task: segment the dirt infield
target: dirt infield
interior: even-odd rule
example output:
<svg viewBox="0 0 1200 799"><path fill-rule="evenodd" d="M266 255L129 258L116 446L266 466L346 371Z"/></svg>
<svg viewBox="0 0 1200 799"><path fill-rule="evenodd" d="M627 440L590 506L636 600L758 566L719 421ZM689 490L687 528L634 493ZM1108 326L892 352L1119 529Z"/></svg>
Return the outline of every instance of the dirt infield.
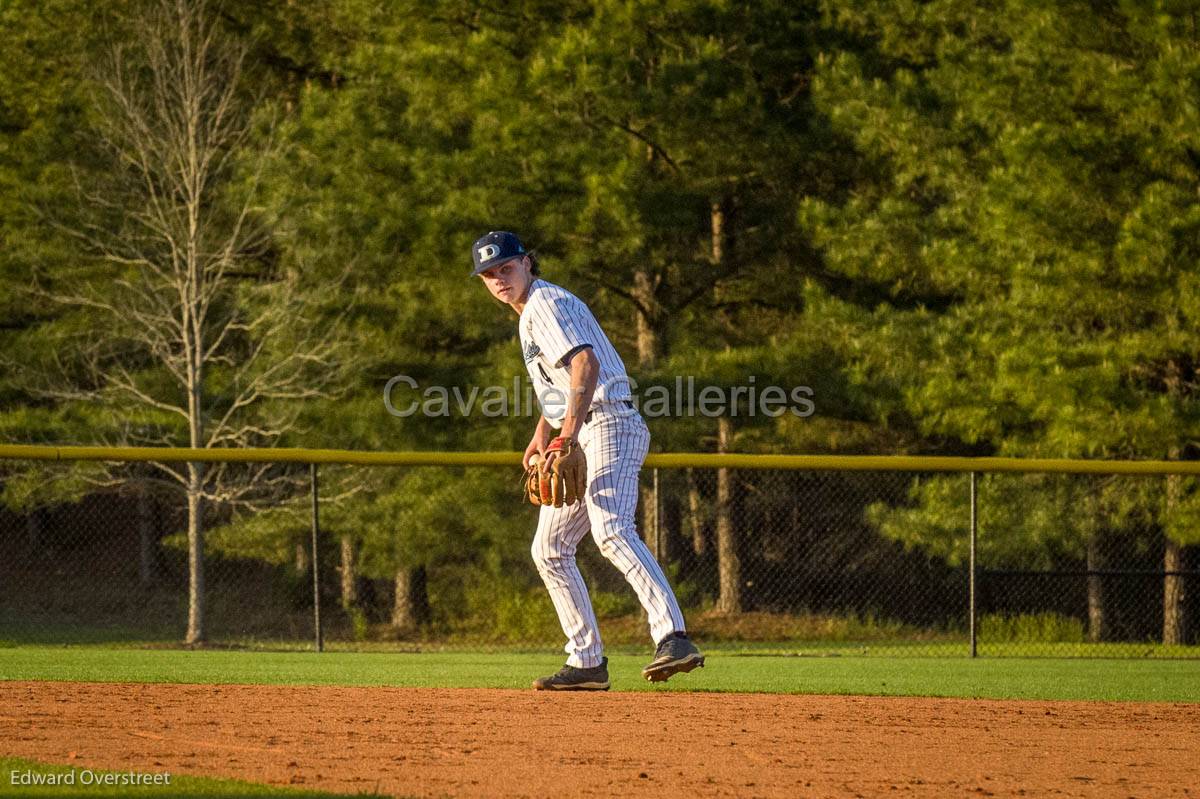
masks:
<svg viewBox="0 0 1200 799"><path fill-rule="evenodd" d="M863 796L1030 795L1142 797L1200 796L1200 705L981 701L933 699L679 693L542 694L494 690L0 682L0 735L4 754L95 768L217 776L338 791L423 796Z"/></svg>

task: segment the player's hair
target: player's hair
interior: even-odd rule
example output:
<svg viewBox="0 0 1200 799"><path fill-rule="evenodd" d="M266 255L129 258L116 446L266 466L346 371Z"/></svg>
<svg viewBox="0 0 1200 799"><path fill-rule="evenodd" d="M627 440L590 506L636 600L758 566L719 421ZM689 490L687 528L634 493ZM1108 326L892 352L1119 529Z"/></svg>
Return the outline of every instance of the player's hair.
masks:
<svg viewBox="0 0 1200 799"><path fill-rule="evenodd" d="M530 271L533 276L541 276L539 261L536 252L529 251L526 254L530 261L531 265Z"/></svg>

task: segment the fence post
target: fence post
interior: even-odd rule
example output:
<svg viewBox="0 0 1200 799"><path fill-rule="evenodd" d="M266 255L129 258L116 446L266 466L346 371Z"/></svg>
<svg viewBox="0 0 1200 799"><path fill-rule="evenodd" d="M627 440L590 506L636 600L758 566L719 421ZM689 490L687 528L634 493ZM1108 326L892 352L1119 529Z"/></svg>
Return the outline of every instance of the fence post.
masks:
<svg viewBox="0 0 1200 799"><path fill-rule="evenodd" d="M970 655L971 659L977 657L977 631L976 576L977 572L976 561L977 529L977 473L973 471L970 474L970 531L969 554L969 621Z"/></svg>
<svg viewBox="0 0 1200 799"><path fill-rule="evenodd" d="M318 468L316 463L310 463L311 498L311 528L312 532L311 549L311 565L313 576L313 601L315 648L317 652L323 652L323 634L320 610L320 593L318 547L319 524L318 497Z"/></svg>

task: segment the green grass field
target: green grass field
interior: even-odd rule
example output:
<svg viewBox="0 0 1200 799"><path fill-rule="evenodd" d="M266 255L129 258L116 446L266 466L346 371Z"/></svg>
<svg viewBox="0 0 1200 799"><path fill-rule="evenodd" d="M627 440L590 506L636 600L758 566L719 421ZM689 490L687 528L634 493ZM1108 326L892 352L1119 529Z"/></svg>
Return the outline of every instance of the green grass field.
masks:
<svg viewBox="0 0 1200 799"><path fill-rule="evenodd" d="M236 799L243 797L278 797L282 799L338 799L350 795L282 788L240 781L171 775L169 784L161 785L95 784L103 780L102 775L120 775L124 773L46 764L24 759L0 757L0 795L7 797L37 797L41 799L60 797L170 797L177 799L206 799L213 797ZM23 784L40 779L39 784Z"/></svg>
<svg viewBox="0 0 1200 799"><path fill-rule="evenodd" d="M609 668L615 691L704 691L1044 699L1200 702L1200 661L1101 659L866 657L788 657L715 650L709 653L707 668L653 686L639 677L646 655L612 654ZM36 680L438 687L528 688L530 679L558 668L562 659L554 654L400 653L199 650L21 646L0 648L0 680Z"/></svg>

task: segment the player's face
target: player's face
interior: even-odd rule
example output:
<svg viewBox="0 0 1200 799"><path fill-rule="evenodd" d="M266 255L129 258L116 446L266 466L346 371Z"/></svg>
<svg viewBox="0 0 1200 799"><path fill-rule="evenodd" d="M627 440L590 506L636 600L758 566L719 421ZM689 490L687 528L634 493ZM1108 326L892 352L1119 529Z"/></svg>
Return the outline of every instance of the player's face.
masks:
<svg viewBox="0 0 1200 799"><path fill-rule="evenodd" d="M497 299L508 304L514 303L524 297L531 281L531 276L528 258L522 257L510 260L505 263L482 272L480 275L491 294Z"/></svg>

